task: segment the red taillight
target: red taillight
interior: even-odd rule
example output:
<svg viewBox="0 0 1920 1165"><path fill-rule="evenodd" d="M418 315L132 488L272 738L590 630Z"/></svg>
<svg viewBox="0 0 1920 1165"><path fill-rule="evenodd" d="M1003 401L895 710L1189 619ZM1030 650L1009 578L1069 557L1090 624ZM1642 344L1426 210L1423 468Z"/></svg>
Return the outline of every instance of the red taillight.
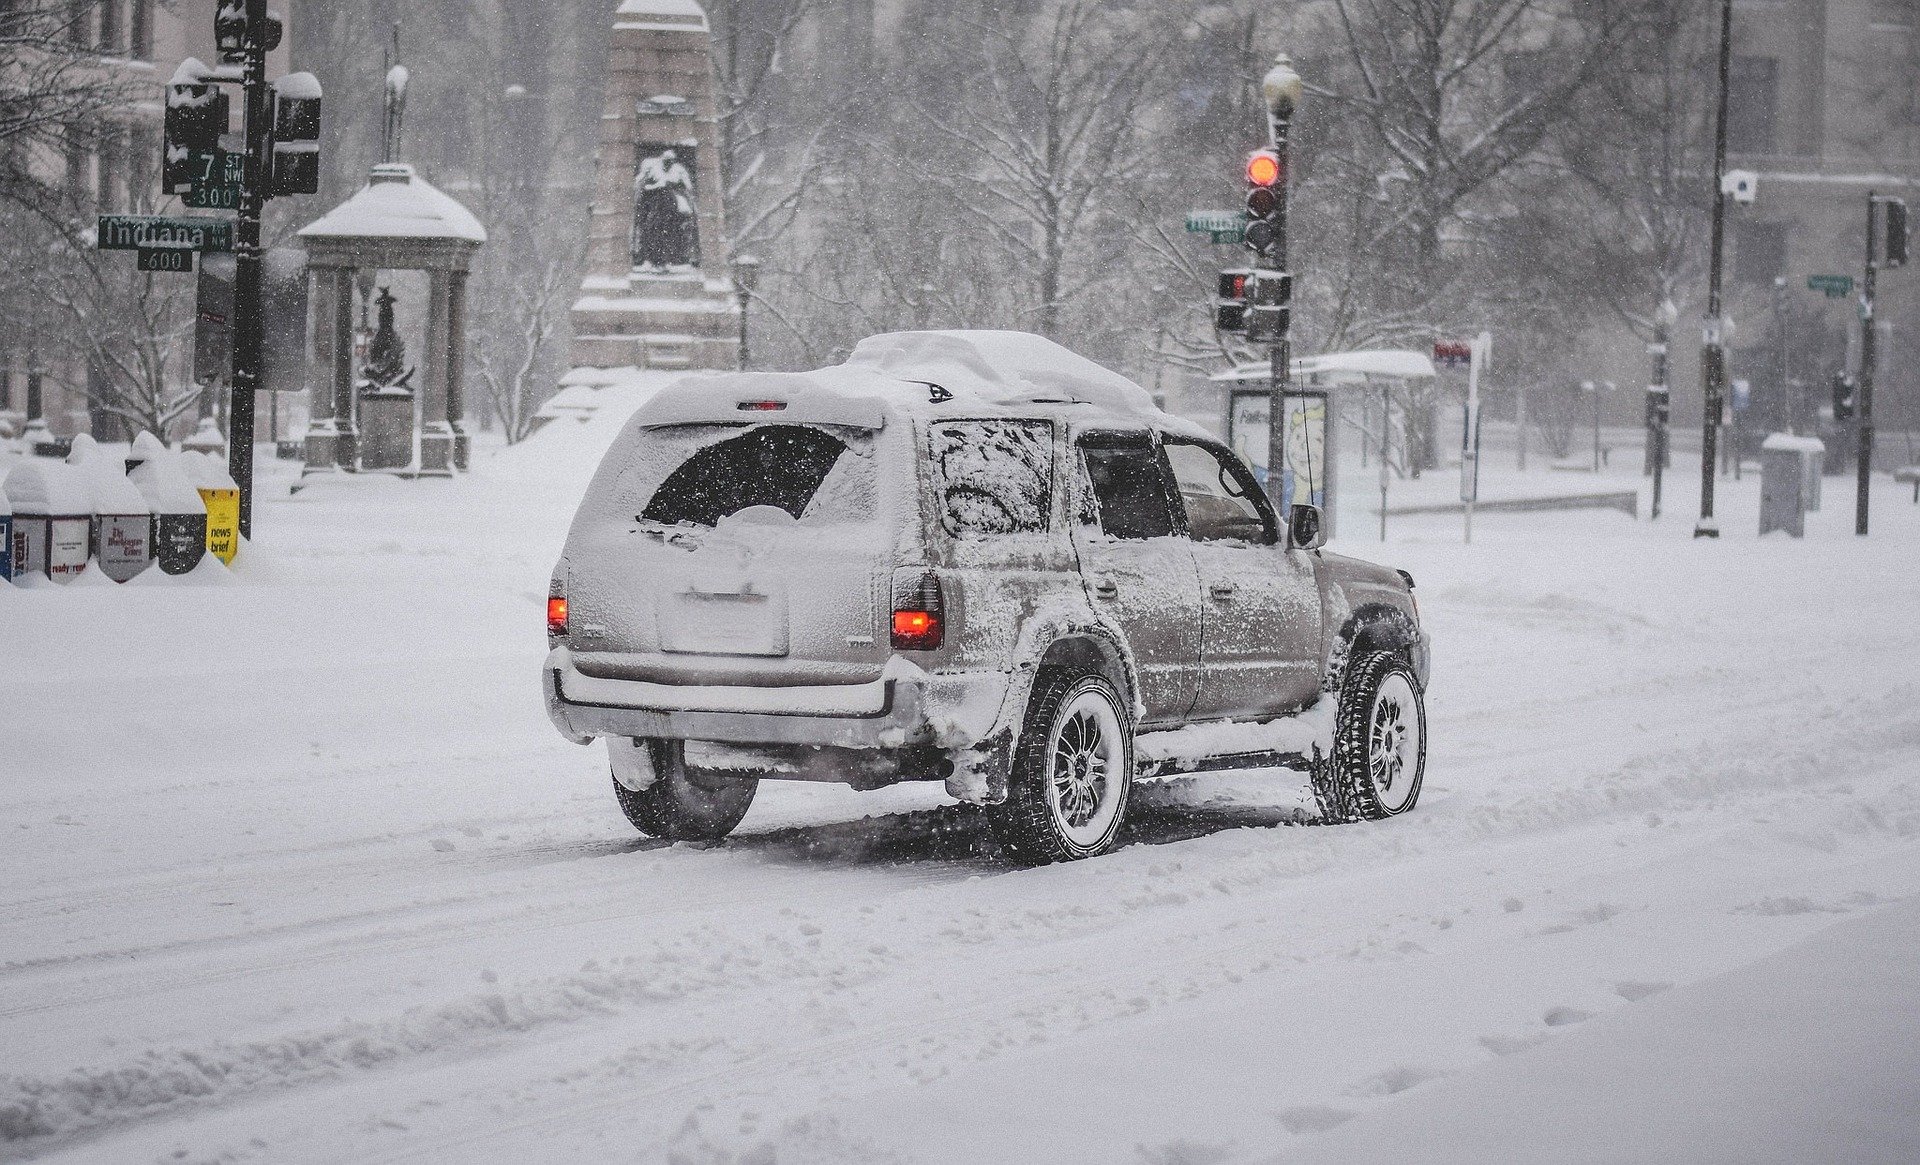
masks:
<svg viewBox="0 0 1920 1165"><path fill-rule="evenodd" d="M896 580L891 625L891 645L896 650L932 650L941 647L944 635L944 604L942 590L937 576L928 571L916 577Z"/></svg>
<svg viewBox="0 0 1920 1165"><path fill-rule="evenodd" d="M787 402L775 400L761 400L759 401L739 401L736 406L739 411L780 411L787 408Z"/></svg>
<svg viewBox="0 0 1920 1165"><path fill-rule="evenodd" d="M568 603L567 598L560 596L552 596L548 598L547 611L547 627L549 635L562 636L567 635Z"/></svg>

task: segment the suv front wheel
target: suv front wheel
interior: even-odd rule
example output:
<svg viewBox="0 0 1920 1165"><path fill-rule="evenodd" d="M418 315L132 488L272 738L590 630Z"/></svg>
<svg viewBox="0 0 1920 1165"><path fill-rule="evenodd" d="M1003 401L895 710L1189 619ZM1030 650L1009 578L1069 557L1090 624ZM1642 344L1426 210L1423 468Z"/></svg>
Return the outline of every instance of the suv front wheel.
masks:
<svg viewBox="0 0 1920 1165"><path fill-rule="evenodd" d="M1013 763L1006 802L986 809L990 827L1009 857L1034 865L1092 857L1111 848L1119 832L1129 794L1133 767L1132 728L1125 703L1109 681L1098 675L1049 667L1037 677Z"/></svg>
<svg viewBox="0 0 1920 1165"><path fill-rule="evenodd" d="M1334 823L1382 819L1409 811L1417 802L1423 779L1426 750L1423 696L1411 668L1399 653L1375 652L1353 661L1339 695L1333 752L1316 767L1313 784L1323 821Z"/></svg>

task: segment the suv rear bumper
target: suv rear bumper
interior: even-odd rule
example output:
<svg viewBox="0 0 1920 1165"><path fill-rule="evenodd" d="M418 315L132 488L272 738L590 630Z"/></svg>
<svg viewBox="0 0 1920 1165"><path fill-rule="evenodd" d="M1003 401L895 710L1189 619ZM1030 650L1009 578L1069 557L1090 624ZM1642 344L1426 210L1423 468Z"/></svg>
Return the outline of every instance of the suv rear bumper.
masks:
<svg viewBox="0 0 1920 1165"><path fill-rule="evenodd" d="M937 741L927 714L929 688L938 690L943 705L950 698L978 708L977 695L990 695L995 708L1007 678L1000 674L884 676L870 683L789 687L680 685L587 676L576 670L568 647L555 647L542 668L548 714L563 736L580 743L604 736L711 741L745 745L799 745L891 749L930 744L955 747L971 741ZM999 692L978 692L983 685L996 685Z"/></svg>

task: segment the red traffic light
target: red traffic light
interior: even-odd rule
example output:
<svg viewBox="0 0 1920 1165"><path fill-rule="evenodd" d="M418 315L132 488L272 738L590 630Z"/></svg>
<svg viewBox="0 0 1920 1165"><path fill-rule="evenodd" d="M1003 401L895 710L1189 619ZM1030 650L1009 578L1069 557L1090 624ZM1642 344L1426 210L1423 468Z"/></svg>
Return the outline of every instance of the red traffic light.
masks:
<svg viewBox="0 0 1920 1165"><path fill-rule="evenodd" d="M1250 155L1246 165L1246 176L1249 183L1258 187L1271 187L1281 183L1284 172L1279 156L1271 150L1260 150Z"/></svg>

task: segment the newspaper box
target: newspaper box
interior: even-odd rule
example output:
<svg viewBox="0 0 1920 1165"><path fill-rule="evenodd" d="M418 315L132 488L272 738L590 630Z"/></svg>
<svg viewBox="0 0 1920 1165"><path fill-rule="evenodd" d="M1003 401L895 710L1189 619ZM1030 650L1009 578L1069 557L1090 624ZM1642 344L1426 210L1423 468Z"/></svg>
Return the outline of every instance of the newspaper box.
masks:
<svg viewBox="0 0 1920 1165"><path fill-rule="evenodd" d="M83 474L92 497L91 552L102 573L115 582L126 582L144 572L152 563L151 525L153 512L142 494L125 476L123 460L102 450L91 435L76 435L67 462Z"/></svg>
<svg viewBox="0 0 1920 1165"><path fill-rule="evenodd" d="M61 462L35 456L15 465L3 484L13 509L15 560L13 566L16 578L33 572L65 584L84 571L88 562L91 521L91 499L83 473Z"/></svg>
<svg viewBox="0 0 1920 1165"><path fill-rule="evenodd" d="M206 453L181 453L187 476L202 498L207 517L206 548L230 566L238 551L239 494L237 486L222 462Z"/></svg>
<svg viewBox="0 0 1920 1165"><path fill-rule="evenodd" d="M1775 530L1784 530L1796 538L1804 536L1806 513L1818 509L1818 491L1825 446L1819 439L1775 433L1762 443L1762 482L1759 533L1764 535Z"/></svg>
<svg viewBox="0 0 1920 1165"><path fill-rule="evenodd" d="M128 479L141 493L153 511L151 540L161 572L172 576L188 573L198 566L207 551L207 510L199 492L190 482L180 455L168 449L150 433L142 432L135 441L128 459Z"/></svg>

